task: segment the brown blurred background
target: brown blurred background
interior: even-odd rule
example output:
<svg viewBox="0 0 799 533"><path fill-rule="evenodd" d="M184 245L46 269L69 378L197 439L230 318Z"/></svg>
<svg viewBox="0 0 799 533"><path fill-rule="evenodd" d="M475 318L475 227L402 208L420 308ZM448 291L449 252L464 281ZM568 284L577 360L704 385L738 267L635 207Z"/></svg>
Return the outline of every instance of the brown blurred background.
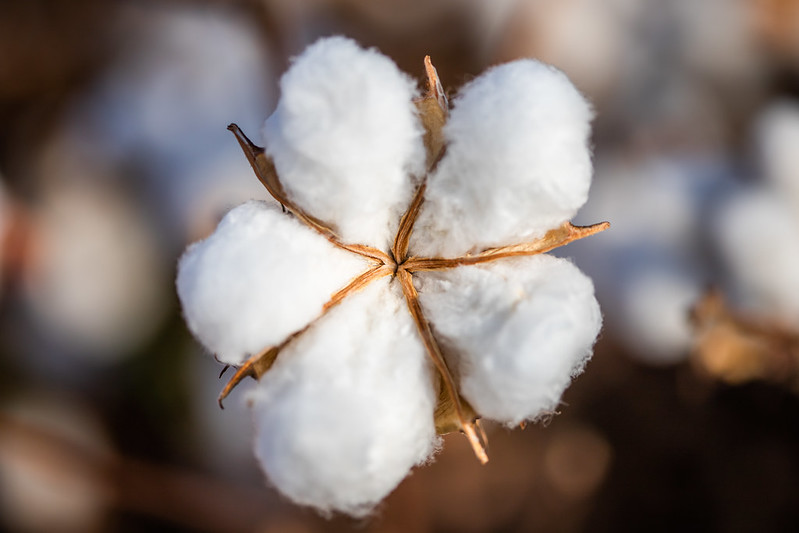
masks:
<svg viewBox="0 0 799 533"><path fill-rule="evenodd" d="M796 531L799 524L799 6L795 0L301 0L4 0L0 4L0 529L11 531L246 531L269 532L372 531L470 532L489 531ZM449 94L492 64L531 55L564 69L596 107L594 146L596 173L590 199L577 222L612 221L611 231L561 250L594 278L606 321L593 361L565 395L560 415L521 431L488 426L491 462L481 468L462 437L450 434L434 463L414 471L368 521L326 520L286 502L265 485L250 450L250 425L241 390L218 410L219 366L193 341L182 322L173 283L177 258L187 244L209 233L226 210L247 199L266 197L225 125L234 121L254 137L276 102L278 81L290 58L319 36L341 33L378 48L414 77L422 77L422 57L430 53Z"/></svg>

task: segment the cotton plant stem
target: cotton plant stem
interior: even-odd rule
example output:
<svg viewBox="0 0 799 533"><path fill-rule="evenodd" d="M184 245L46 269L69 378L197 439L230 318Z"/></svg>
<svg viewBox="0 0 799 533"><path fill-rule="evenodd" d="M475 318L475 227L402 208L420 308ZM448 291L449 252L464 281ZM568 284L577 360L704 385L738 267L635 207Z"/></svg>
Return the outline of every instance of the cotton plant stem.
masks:
<svg viewBox="0 0 799 533"><path fill-rule="evenodd" d="M510 257L537 255L565 245L577 240L596 234L609 228L611 224L604 222L589 226L575 226L568 222L560 227L547 232L544 237L530 242L489 249L475 255L470 255L453 258L423 258L411 257L404 262L403 268L410 272L443 270L461 266L484 263Z"/></svg>
<svg viewBox="0 0 799 533"><path fill-rule="evenodd" d="M219 406L223 409L223 401L240 382L248 376L258 380L270 369L280 352L291 342L313 326L334 307L343 301L347 296L361 290L377 279L393 274L393 268L387 265L381 265L373 268L356 277L346 286L337 292L323 305L321 313L304 327L291 334L279 344L275 346L268 347L261 352L251 357L238 369L225 386L218 397Z"/></svg>
<svg viewBox="0 0 799 533"><path fill-rule="evenodd" d="M408 307L427 352L442 378L444 387L454 403L454 407L462 430L470 443L477 458L483 464L488 463L488 457L484 446L477 434L474 422L466 418L454 381L427 320L424 315L419 302L418 294L413 284L411 273L401 268L397 273L397 278L401 285Z"/></svg>
<svg viewBox="0 0 799 533"><path fill-rule="evenodd" d="M333 231L321 221L308 214L288 198L279 179L273 162L266 154L264 148L254 144L234 122L227 127L235 136L259 180L271 195L275 199L302 222L325 237L330 242L336 246L382 264L390 263L391 259L384 251L365 245L343 243Z"/></svg>

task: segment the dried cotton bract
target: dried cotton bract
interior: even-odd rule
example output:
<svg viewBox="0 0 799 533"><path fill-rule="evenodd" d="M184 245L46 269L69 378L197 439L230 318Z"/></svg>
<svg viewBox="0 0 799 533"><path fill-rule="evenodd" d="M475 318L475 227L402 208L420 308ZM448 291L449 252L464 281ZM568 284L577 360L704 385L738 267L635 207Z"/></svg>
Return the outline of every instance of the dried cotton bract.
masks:
<svg viewBox="0 0 799 533"><path fill-rule="evenodd" d="M540 254L607 228L607 224L576 228L567 221L585 201L592 171L588 146L590 107L560 71L528 59L494 68L464 88L450 112L432 64L427 60L428 94L417 98L415 84L385 57L341 37L318 41L297 59L281 81L282 97L265 127L266 150L253 145L235 125L230 125L262 184L281 205L251 201L229 212L212 237L190 247L181 260L177 283L188 327L219 360L239 368L220 396L220 401L247 375L260 381L251 397L256 427L255 451L271 483L292 500L326 512L339 511L364 516L417 465L429 459L438 444L437 434L460 430L466 435L480 461L487 461L480 417L512 425L541 417L555 409L563 391L589 358L602 321L591 281L566 260Z"/></svg>

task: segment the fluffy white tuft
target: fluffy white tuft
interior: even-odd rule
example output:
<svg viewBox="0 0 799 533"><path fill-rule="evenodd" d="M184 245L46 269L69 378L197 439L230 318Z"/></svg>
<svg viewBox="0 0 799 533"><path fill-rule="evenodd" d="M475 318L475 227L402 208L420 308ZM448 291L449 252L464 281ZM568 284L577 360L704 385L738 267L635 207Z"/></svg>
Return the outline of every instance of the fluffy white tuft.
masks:
<svg viewBox="0 0 799 533"><path fill-rule="evenodd" d="M282 183L292 199L314 216L332 225L342 239L347 242L366 244L386 249L395 233L400 217L411 200L414 186L411 175L422 173L425 155L422 139L423 130L412 101L416 91L416 83L401 72L391 60L372 49L366 51L349 39L336 37L320 40L300 55L281 80L281 97L275 112L265 121L264 134L268 153L273 159Z"/></svg>
<svg viewBox="0 0 799 533"><path fill-rule="evenodd" d="M601 326L601 316L591 280L565 259L542 255L493 263L485 266L463 267L449 271L418 274L420 299L445 352L456 355L462 393L481 415L511 425L540 416L555 409L563 392L573 377L579 374L592 352L592 347Z"/></svg>
<svg viewBox="0 0 799 533"><path fill-rule="evenodd" d="M432 414L436 401L429 362L396 283L384 278L344 301L280 354L274 367L263 378L254 396L254 414L257 429L255 451L269 479L279 491L297 503L313 506L324 512L339 511L362 517L398 485L413 466L426 460L437 444Z"/></svg>
<svg viewBox="0 0 799 533"><path fill-rule="evenodd" d="M540 236L548 230L570 219L586 201L592 172L589 140L592 109L563 73L552 67L533 60L519 60L492 69L463 88L443 132L448 142L446 155L428 181L425 200L412 241L412 252L418 255L437 256L455 256L484 248L509 244Z"/></svg>
<svg viewBox="0 0 799 533"><path fill-rule="evenodd" d="M210 237L189 247L180 261L177 280L178 292L189 328L200 341L224 363L238 365L265 348L280 342L287 336L303 327L319 314L331 295L368 268L368 264L352 254L342 251L273 205L252 201L239 206L228 213Z"/></svg>

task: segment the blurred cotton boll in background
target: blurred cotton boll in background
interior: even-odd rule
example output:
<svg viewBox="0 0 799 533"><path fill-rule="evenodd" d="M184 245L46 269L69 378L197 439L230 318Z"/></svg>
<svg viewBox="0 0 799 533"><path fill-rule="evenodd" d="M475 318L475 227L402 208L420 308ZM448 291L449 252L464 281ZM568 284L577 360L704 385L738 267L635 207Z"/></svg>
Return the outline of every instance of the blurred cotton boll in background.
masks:
<svg viewBox="0 0 799 533"><path fill-rule="evenodd" d="M25 280L27 303L42 327L52 336L51 342L62 348L62 352L108 360L118 359L132 352L152 334L163 318L168 305L165 300L164 287L168 274L161 259L155 234L141 211L124 199L116 189L100 184L68 182L47 187L47 196L33 214L34 249Z"/></svg>
<svg viewBox="0 0 799 533"><path fill-rule="evenodd" d="M723 206L718 213L715 225L721 250L729 268L732 272L737 292L748 306L759 313L777 316L794 324L799 324L799 242L796 236L799 229L799 216L782 198L767 190L757 191L743 191Z"/></svg>
<svg viewBox="0 0 799 533"><path fill-rule="evenodd" d="M718 208L713 225L718 245L731 279L728 280L739 303L760 315L799 327L799 154L799 104L793 101L780 101L771 105L760 114L755 124L753 142L757 150L761 181L741 189Z"/></svg>
<svg viewBox="0 0 799 533"><path fill-rule="evenodd" d="M84 357L95 362L118 362L135 353L157 333L174 300L168 285L175 252L189 237L202 237L231 206L261 194L262 190L226 127L232 119L256 125L268 102L269 57L252 22L228 10L129 4L108 22L117 28L114 47L118 59L87 85L85 93L69 101L64 114L45 138L29 187L36 192L28 203L32 232L30 252L24 272L24 306L32 320L35 342L20 341L21 350L33 354L22 362L49 369L51 375L81 374L80 367L71 366L59 358L63 355Z"/></svg>
<svg viewBox="0 0 799 533"><path fill-rule="evenodd" d="M722 159L715 157L697 157L691 154L648 157L617 154L598 162L590 200L580 214L580 220L611 219L613 225L602 243L580 243L575 247L577 260L596 280L600 302L607 307L607 321L612 333L618 335L627 346L631 355L646 363L661 365L678 363L688 357L691 335L688 312L710 278L710 267L703 253L705 212L714 199L732 186L731 176Z"/></svg>
<svg viewBox="0 0 799 533"><path fill-rule="evenodd" d="M701 288L696 279L677 271L651 266L631 276L624 285L620 287L618 297L620 301L613 320L630 346L637 358L644 362L656 365L679 363L687 357L692 336L688 318L689 311L701 293Z"/></svg>
<svg viewBox="0 0 799 533"><path fill-rule="evenodd" d="M198 206L205 206L205 216L216 220L227 209L258 194L247 163L226 127L232 121L254 131L260 124L258 117L266 116L270 100L270 59L266 41L258 34L252 21L225 9L130 4L117 19L120 57L90 90L86 98L78 102L64 128L73 157L90 163L99 157L126 171L119 177L139 181L167 234L177 245L199 230L191 224L209 225L198 213ZM219 197L222 184L227 191Z"/></svg>

